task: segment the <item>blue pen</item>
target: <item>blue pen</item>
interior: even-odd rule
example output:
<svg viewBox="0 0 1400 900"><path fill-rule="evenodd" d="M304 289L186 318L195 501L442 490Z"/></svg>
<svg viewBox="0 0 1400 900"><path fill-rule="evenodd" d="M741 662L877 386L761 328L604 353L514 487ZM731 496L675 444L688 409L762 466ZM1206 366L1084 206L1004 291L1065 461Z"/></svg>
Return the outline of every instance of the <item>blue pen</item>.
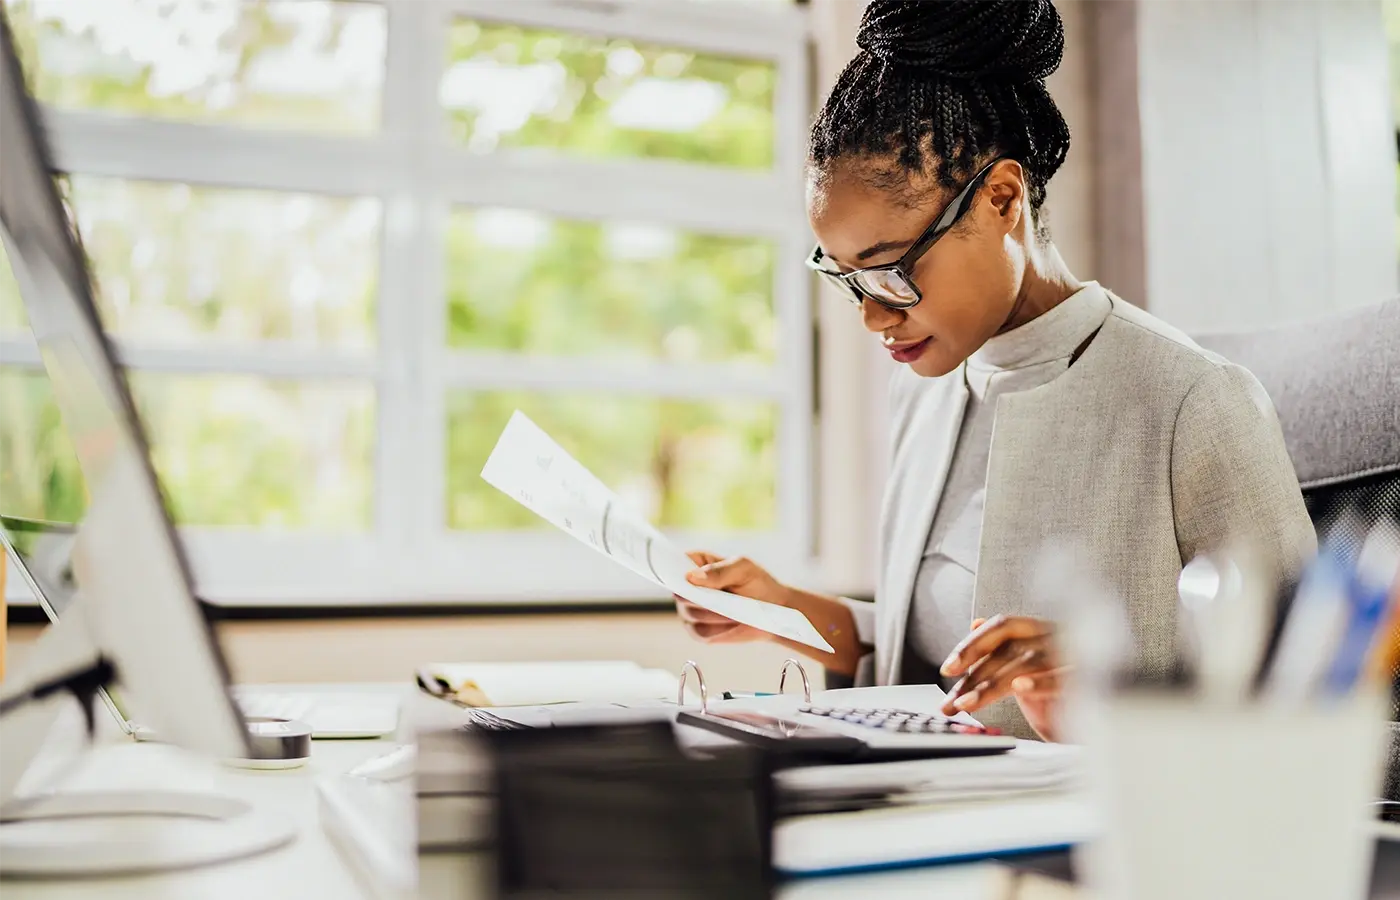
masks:
<svg viewBox="0 0 1400 900"><path fill-rule="evenodd" d="M724 700L746 699L776 696L778 694L771 692L724 691L722 696Z"/></svg>
<svg viewBox="0 0 1400 900"><path fill-rule="evenodd" d="M1325 683L1327 693L1337 695L1343 694L1353 689L1363 672L1382 625L1388 618L1391 586L1400 567L1400 553L1394 549L1397 542L1394 526L1384 521L1373 529L1364 544L1350 581L1348 596L1350 611L1349 621Z"/></svg>
<svg viewBox="0 0 1400 900"><path fill-rule="evenodd" d="M1318 553L1305 569L1279 638L1278 646L1267 676L1264 692L1271 702L1281 706L1301 704L1321 686L1347 630L1349 615L1348 601L1352 557L1339 537L1340 529L1325 540Z"/></svg>

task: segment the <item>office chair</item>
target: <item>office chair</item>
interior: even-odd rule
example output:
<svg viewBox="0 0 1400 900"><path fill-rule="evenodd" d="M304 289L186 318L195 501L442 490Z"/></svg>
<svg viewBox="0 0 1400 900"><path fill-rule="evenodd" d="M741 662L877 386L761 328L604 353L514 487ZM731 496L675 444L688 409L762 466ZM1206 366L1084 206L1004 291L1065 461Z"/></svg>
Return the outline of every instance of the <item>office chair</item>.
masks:
<svg viewBox="0 0 1400 900"><path fill-rule="evenodd" d="M1245 333L1197 336L1198 343L1249 369L1258 378L1274 402L1310 516L1321 535L1328 532L1348 506L1361 511L1365 531L1386 514L1400 518L1400 302L1400 298L1318 321ZM1348 536L1359 543L1360 535Z"/></svg>
<svg viewBox="0 0 1400 900"><path fill-rule="evenodd" d="M1246 333L1199 336L1198 343L1253 371L1274 402L1308 510L1319 535L1335 535L1336 520L1349 508L1359 513L1356 529L1339 536L1357 550L1363 535L1384 515L1400 523L1400 302L1400 298L1316 322ZM1384 798L1400 801L1400 722L1392 722ZM1400 671L1392 671L1391 719L1400 721Z"/></svg>

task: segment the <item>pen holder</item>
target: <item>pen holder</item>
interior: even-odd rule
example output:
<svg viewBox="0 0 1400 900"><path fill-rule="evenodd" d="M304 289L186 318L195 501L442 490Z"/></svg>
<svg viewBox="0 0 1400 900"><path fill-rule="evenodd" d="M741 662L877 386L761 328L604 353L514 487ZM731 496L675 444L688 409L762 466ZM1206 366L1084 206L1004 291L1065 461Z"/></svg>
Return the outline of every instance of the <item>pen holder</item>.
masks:
<svg viewBox="0 0 1400 900"><path fill-rule="evenodd" d="M1080 723L1091 765L1092 789L1104 827L1099 839L1083 847L1076 865L1101 900L1182 900L1186 898L1239 898L1360 900L1368 895L1375 839L1370 804L1379 795L1386 748L1385 702L1377 693L1367 692L1307 708L1271 709L1266 706L1214 707L1179 696L1120 694L1086 709Z"/></svg>

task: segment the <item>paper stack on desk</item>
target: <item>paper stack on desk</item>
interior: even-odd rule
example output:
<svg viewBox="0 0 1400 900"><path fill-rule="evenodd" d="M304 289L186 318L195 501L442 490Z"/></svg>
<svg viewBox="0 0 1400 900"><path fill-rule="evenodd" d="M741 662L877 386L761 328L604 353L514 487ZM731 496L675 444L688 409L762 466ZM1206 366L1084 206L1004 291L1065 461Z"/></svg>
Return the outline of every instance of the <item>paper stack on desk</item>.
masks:
<svg viewBox="0 0 1400 900"><path fill-rule="evenodd" d="M1024 742L1009 753L981 756L950 757L868 764L790 768L775 774L779 808L785 815L913 805L999 799L1073 791L1082 787L1082 760L1079 747Z"/></svg>
<svg viewBox="0 0 1400 900"><path fill-rule="evenodd" d="M1023 741L1006 753L887 762L785 768L775 773L774 784L780 820L774 835L774 865L789 875L823 875L975 859L1032 851L1064 849L1094 834L1094 819L1082 789L1084 776L1082 747ZM813 692L811 702L816 705L899 709L936 715L947 698L938 685L898 685ZM710 704L775 711L795 710L804 701L800 695L785 694ZM976 722L962 712L955 719Z"/></svg>
<svg viewBox="0 0 1400 900"><path fill-rule="evenodd" d="M645 520L625 506L612 491L518 410L508 423L482 472L483 479L548 521L647 580L706 609L760 630L829 652L833 649L804 615L792 609L690 584L685 576L694 566L688 557Z"/></svg>

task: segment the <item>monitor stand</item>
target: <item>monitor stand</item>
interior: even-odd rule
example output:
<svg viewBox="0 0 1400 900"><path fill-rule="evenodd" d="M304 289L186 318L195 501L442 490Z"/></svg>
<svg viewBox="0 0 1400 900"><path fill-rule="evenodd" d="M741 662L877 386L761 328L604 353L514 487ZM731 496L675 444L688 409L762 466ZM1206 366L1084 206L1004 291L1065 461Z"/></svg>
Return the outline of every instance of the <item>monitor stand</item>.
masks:
<svg viewBox="0 0 1400 900"><path fill-rule="evenodd" d="M20 668L0 686L0 699L7 711L0 719L0 878L115 875L194 867L247 857L288 844L295 836L294 828L235 798L213 794L159 790L19 793L20 781L38 759L60 715L77 701L67 689L51 690L51 686L74 673L88 673L103 662L88 632L78 601L43 633ZM155 830L133 827L132 817L168 825ZM189 827L191 818L211 823L206 827Z"/></svg>

